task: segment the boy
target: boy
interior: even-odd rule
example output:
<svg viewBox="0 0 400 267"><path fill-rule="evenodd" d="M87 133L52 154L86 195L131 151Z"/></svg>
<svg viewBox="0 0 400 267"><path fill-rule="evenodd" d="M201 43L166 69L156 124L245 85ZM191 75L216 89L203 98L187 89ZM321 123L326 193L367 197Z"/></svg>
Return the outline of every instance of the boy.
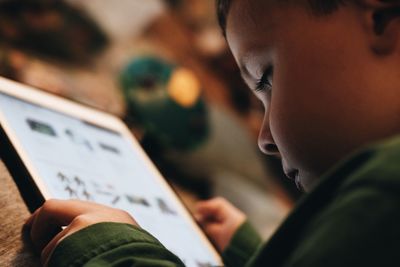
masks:
<svg viewBox="0 0 400 267"><path fill-rule="evenodd" d="M297 1L259 0L220 0L218 4L220 21L228 43L246 81L266 107L265 120L260 133L259 146L263 152L280 157L286 174L303 190L309 192L266 245L261 246L257 236L245 221L245 216L224 200L217 199L199 204L198 220L222 252L226 266L400 266L400 257L396 256L400 245L400 5L400 1L358 0L301 0ZM43 207L34 213L27 223L33 241L42 252L42 260L50 266L133 266L179 266L184 265L152 237L138 228L134 220L124 212L86 202L53 200L46 202ZM61 225L69 225L54 237L52 230ZM360 149L370 143L377 143L369 148ZM102 244L113 243L113 248Z"/></svg>

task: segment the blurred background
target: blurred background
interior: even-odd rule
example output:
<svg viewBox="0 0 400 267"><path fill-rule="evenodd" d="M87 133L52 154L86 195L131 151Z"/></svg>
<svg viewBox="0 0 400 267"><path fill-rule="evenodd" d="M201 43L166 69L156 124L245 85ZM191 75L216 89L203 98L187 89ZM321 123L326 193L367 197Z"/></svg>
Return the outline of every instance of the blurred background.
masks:
<svg viewBox="0 0 400 267"><path fill-rule="evenodd" d="M161 172L176 190L188 207L192 210L196 201L216 196L223 196L245 212L264 238L268 238L291 209L299 196L296 188L282 173L279 160L262 155L257 146L257 135L263 116L263 108L244 84L216 21L214 0L92 0L88 1L68 0L63 1L43 0L0 0L0 75L22 82L73 100L117 115L125 121Z"/></svg>

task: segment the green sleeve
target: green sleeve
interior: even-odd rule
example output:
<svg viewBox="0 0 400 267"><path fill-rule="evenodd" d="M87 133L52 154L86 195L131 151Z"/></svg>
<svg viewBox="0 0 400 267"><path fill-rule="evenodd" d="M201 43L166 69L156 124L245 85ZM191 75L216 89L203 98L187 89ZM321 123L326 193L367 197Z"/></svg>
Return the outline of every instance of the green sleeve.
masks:
<svg viewBox="0 0 400 267"><path fill-rule="evenodd" d="M400 240L400 138L397 139L355 155L338 165L323 177L320 184L300 201L296 207L267 243L251 261L248 266L313 267L335 267L340 266L385 267L400 266L399 248Z"/></svg>
<svg viewBox="0 0 400 267"><path fill-rule="evenodd" d="M48 267L67 267L82 266L86 267L137 266L157 266L161 267L172 266L184 266L180 259L168 250L156 239L148 233L141 229L128 224L116 223L98 223L83 229L69 236L58 245L51 256Z"/></svg>
<svg viewBox="0 0 400 267"><path fill-rule="evenodd" d="M262 242L261 238L248 221L242 224L234 235L230 243L223 253L222 255L225 265L229 267L244 266L250 259L254 255L255 255Z"/></svg>

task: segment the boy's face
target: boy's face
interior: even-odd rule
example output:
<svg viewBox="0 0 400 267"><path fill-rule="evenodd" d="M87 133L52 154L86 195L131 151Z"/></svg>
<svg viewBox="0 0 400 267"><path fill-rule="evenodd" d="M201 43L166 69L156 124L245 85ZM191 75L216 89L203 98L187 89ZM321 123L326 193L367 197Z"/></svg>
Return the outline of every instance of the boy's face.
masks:
<svg viewBox="0 0 400 267"><path fill-rule="evenodd" d="M273 85L270 91L267 87L254 93L263 102L266 112L259 139L259 146L266 153L279 155L282 159L285 173L296 181L297 185L307 191L311 188L318 177L340 159L362 145L399 133L400 115L399 91L400 87L399 62L399 52L396 58L381 55L373 51L373 26L364 21L364 14L355 7L349 6L341 8L332 14L318 17L310 14L306 8L287 4L278 5L263 1L234 0L227 19L227 41L241 69L243 77L251 89L255 89L264 72L273 68L273 75L264 75L263 82L269 80Z"/></svg>

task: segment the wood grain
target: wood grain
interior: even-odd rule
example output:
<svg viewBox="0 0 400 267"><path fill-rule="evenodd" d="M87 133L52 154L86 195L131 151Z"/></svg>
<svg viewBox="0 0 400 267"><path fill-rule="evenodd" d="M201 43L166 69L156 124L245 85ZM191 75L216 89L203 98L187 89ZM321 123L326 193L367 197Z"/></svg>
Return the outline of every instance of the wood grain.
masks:
<svg viewBox="0 0 400 267"><path fill-rule="evenodd" d="M3 163L0 160L0 243L0 266L5 267L11 266L22 267L32 267L41 266L40 263L39 256L34 254L30 243L23 238L22 229L23 222L29 217L29 211L21 197L19 192L12 178Z"/></svg>

